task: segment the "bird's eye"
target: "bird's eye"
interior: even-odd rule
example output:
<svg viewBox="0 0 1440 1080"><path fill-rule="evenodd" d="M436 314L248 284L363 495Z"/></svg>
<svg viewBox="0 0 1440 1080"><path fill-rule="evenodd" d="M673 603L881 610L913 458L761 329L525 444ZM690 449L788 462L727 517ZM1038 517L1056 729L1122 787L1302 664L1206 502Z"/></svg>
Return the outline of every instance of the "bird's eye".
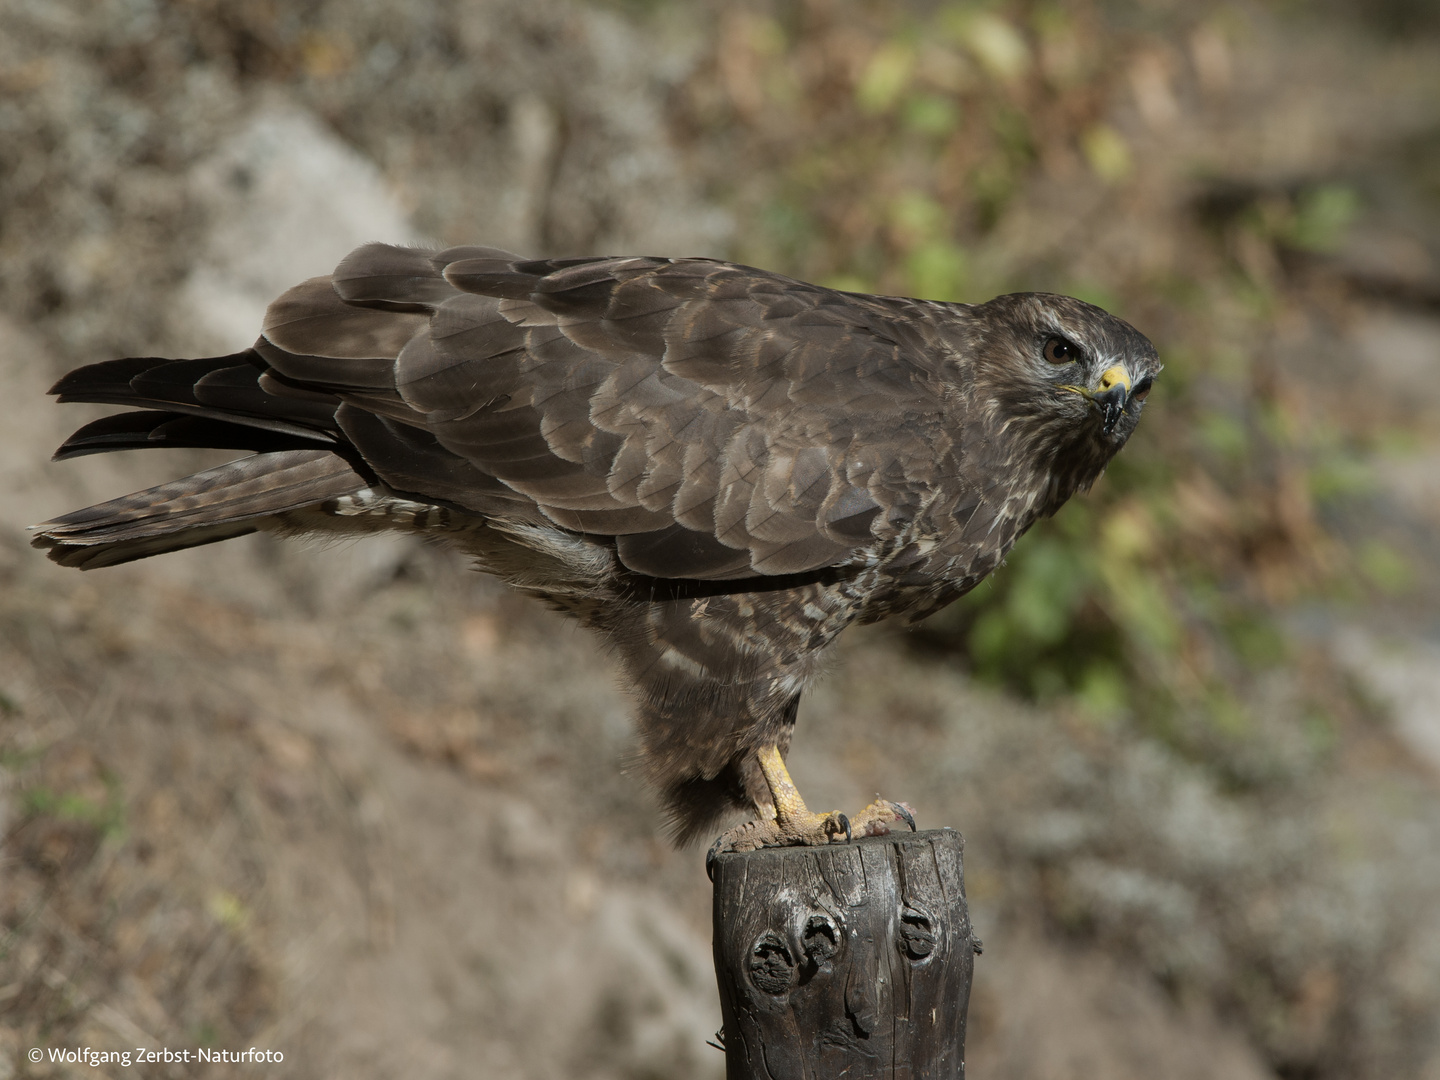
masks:
<svg viewBox="0 0 1440 1080"><path fill-rule="evenodd" d="M1080 357L1080 351L1077 346L1063 338L1057 337L1051 337L1044 346L1044 357L1050 364L1063 365L1078 361Z"/></svg>
<svg viewBox="0 0 1440 1080"><path fill-rule="evenodd" d="M1132 400L1139 402L1144 402L1151 390L1153 385L1153 378L1149 377L1145 377L1136 385L1131 395Z"/></svg>

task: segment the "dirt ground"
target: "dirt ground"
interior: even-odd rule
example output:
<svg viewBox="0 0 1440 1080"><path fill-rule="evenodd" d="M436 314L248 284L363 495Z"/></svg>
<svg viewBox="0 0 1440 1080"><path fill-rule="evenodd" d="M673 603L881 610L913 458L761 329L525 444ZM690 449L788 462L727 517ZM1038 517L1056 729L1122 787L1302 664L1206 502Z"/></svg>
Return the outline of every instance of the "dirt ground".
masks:
<svg viewBox="0 0 1440 1080"><path fill-rule="evenodd" d="M327 547L251 538L85 575L54 566L28 547L27 524L224 458L180 451L49 464L48 453L93 412L44 398L55 376L86 359L244 347L268 298L366 240L478 240L543 253L622 251L727 255L744 225L718 192L715 160L677 141L667 111L710 47L713 9L521 3L315 5L344 14L294 27L265 4L0 1L0 843L0 1076L697 1078L722 1076L703 852L668 846L653 796L627 772L628 703L603 652L579 630L473 573L447 552L396 540ZM1440 185L1418 209L1404 189L1363 222L1277 338L1286 370L1323 410L1372 409L1398 426L1380 483L1331 524L1338 534L1385 535L1415 567L1408 590L1385 603L1298 603L1287 623L1302 657L1273 686L1279 713L1304 681L1344 684L1324 746L1260 740L1266 782L1239 786L1167 746L1062 703L1041 708L987 688L894 629L851 631L835 672L804 705L791 767L814 805L860 806L879 790L966 834L968 892L985 951L977 961L967 1064L976 1078L1440 1078L1440 711L1435 469L1440 457ZM1278 46L1273 35L1237 30L1235 70L1256 73L1257 99L1144 144L1174 171L1231 142L1248 178L1333 171L1337 159L1440 145L1439 48L1423 39L1358 47L1342 25ZM279 1050L283 1065L51 1063L49 1050L141 1048ZM1008 243L1019 261L1045 251L1071 204L1042 186ZM1342 332L1332 322L1330 280L1348 281Z"/></svg>

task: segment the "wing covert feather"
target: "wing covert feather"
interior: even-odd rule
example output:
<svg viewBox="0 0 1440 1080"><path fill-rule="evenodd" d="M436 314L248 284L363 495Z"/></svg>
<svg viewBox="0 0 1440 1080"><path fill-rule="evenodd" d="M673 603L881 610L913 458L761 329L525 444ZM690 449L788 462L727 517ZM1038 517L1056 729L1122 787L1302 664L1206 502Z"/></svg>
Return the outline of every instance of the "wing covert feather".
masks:
<svg viewBox="0 0 1440 1080"><path fill-rule="evenodd" d="M835 564L909 523L955 467L946 458L945 345L925 316L946 314L913 302L838 293L752 269L705 259L604 258L529 261L497 249L470 247L433 252L375 244L356 250L328 278L311 279L272 304L260 353L281 377L343 398L342 426L380 475L417 494L432 470L438 499L492 513L525 506L565 529L615 539L620 562L638 573L659 577L714 579L801 572Z"/></svg>

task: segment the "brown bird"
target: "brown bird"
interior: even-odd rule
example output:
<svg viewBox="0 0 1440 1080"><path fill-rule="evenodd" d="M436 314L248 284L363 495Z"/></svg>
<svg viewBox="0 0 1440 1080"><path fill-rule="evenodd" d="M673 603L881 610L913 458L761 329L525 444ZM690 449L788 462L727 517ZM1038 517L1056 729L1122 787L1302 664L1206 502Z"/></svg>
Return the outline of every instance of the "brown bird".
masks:
<svg viewBox="0 0 1440 1080"><path fill-rule="evenodd" d="M252 451L252 456L37 525L33 543L62 565L92 569L262 530L283 534L361 534L390 528L448 540L489 572L599 631L637 688L641 761L669 809L678 841L691 840L737 806L756 816L722 836L711 851L827 841L913 821L904 805L878 800L855 817L809 812L784 767L801 694L844 627L894 616L921 619L966 593L997 566L1026 528L1090 486L1133 431L1160 364L1150 342L1127 323L1075 298L1023 292L973 306L842 292L711 259L583 258L532 261L485 246L432 251L374 244L347 255L332 275L303 282L272 303L253 349L207 359L128 358L70 372L51 391L61 399L139 407L81 427L55 458L142 447L208 447Z"/></svg>

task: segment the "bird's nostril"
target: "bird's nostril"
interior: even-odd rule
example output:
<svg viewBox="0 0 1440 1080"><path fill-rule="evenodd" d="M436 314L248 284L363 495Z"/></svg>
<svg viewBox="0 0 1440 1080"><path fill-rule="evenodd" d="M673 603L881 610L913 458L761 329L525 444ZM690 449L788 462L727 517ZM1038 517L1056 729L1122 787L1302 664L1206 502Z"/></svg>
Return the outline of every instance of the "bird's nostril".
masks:
<svg viewBox="0 0 1440 1080"><path fill-rule="evenodd" d="M1130 388L1130 380L1123 367L1117 365L1109 368L1101 376L1099 382L1099 388L1102 393L1109 390L1118 385L1123 387L1127 393Z"/></svg>

